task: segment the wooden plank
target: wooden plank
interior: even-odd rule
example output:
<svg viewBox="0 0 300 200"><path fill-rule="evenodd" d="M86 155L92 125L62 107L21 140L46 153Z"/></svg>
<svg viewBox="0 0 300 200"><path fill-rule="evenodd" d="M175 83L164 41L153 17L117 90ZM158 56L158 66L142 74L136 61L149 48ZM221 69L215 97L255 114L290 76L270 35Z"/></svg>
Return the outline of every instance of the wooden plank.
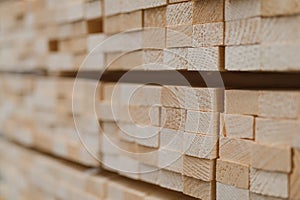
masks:
<svg viewBox="0 0 300 200"><path fill-rule="evenodd" d="M200 133L204 135L208 135L217 136L219 132L219 114L214 112L207 112L195 111L187 110L186 120L185 125L185 131L190 132L196 133Z"/></svg>
<svg viewBox="0 0 300 200"><path fill-rule="evenodd" d="M257 44L261 42L261 18L259 17L255 17L257 18L252 18L241 20L225 22L225 37L224 44L227 45L242 45L253 44Z"/></svg>
<svg viewBox="0 0 300 200"><path fill-rule="evenodd" d="M286 147L277 147L264 145L256 144L252 144L252 149L251 166L257 169L260 169L270 171L286 172L287 173L291 172L292 168L291 163L292 165L292 153L290 148Z"/></svg>
<svg viewBox="0 0 300 200"><path fill-rule="evenodd" d="M172 86L164 85L163 87L162 85L161 100L161 104L165 107L184 108L185 102L185 93L187 88L188 90L188 87L180 86ZM174 58L173 56L173 58L172 61ZM171 62L171 59L170 60Z"/></svg>
<svg viewBox="0 0 300 200"><path fill-rule="evenodd" d="M139 29L143 28L143 12L139 10L140 11L136 11L128 13L123 13L121 16L121 29L122 31L135 30L141 30Z"/></svg>
<svg viewBox="0 0 300 200"><path fill-rule="evenodd" d="M265 44L276 44L291 43L295 43L299 44L300 38L300 28L296 25L299 24L300 19L300 15L295 15L297 16L291 15L293 16L270 17L272 18L263 18L261 22L261 35L262 43Z"/></svg>
<svg viewBox="0 0 300 200"><path fill-rule="evenodd" d="M169 26L166 28L167 32L166 47L168 48L172 48L177 47L175 48L182 47L192 47L193 43L193 36L192 38L193 32L193 26L189 24L190 25L185 25L179 25Z"/></svg>
<svg viewBox="0 0 300 200"><path fill-rule="evenodd" d="M92 0L94 1L89 1L85 2L84 7L84 18L87 19L91 19L98 18L102 17L102 11L103 1L99 0Z"/></svg>
<svg viewBox="0 0 300 200"><path fill-rule="evenodd" d="M242 164L228 161L221 159L217 159L216 176L216 181L227 185L234 186L232 187L248 190L249 188L249 180L250 174L249 176L250 169L249 171L249 166Z"/></svg>
<svg viewBox="0 0 300 200"><path fill-rule="evenodd" d="M188 61L186 60L188 53L188 49L186 48L173 48L169 49L165 49L163 52L163 62L165 66L161 66L164 68L162 69L171 70L186 70L188 66Z"/></svg>
<svg viewBox="0 0 300 200"><path fill-rule="evenodd" d="M262 91L259 97L259 111L258 115L263 117L274 118L288 118L295 119L300 116L299 113L300 113L298 109L300 105L300 94L299 92L287 91Z"/></svg>
<svg viewBox="0 0 300 200"><path fill-rule="evenodd" d="M260 12L261 0L254 0L250 2L241 0L225 0L225 21L237 20L260 16Z"/></svg>
<svg viewBox="0 0 300 200"><path fill-rule="evenodd" d="M155 27L165 28L166 26L166 6L162 6L164 7L161 7L149 9L144 10L144 27L152 27L157 28Z"/></svg>
<svg viewBox="0 0 300 200"><path fill-rule="evenodd" d="M194 88L188 87L182 87L185 91L185 102L184 104L186 109L189 110L209 111L214 112L223 111L223 105L224 93L223 89L213 88L202 88L192 87Z"/></svg>
<svg viewBox="0 0 300 200"><path fill-rule="evenodd" d="M286 200L286 198L275 197L269 196L258 194L251 192L250 193L250 200Z"/></svg>
<svg viewBox="0 0 300 200"><path fill-rule="evenodd" d="M224 104L225 109L225 113L230 114L242 114L253 115L257 115L258 111L258 103L259 93L258 91L242 90L226 90L225 93L225 106Z"/></svg>
<svg viewBox="0 0 300 200"><path fill-rule="evenodd" d="M129 12L138 10L151 8L163 6L167 4L167 1L165 0L152 0L146 1L142 0L138 0L133 3L132 2L131 0L123 0L122 3L122 12Z"/></svg>
<svg viewBox="0 0 300 200"><path fill-rule="evenodd" d="M183 139L184 145L184 154L187 155L205 159L213 159L217 158L217 144L218 140L216 136L210 136L199 134L184 132L184 141Z"/></svg>
<svg viewBox="0 0 300 200"><path fill-rule="evenodd" d="M160 86L150 85L145 85L135 84L125 83L120 85L121 89L120 103L123 104L127 105L146 106L151 106L155 105L159 106L161 101L161 88Z"/></svg>
<svg viewBox="0 0 300 200"><path fill-rule="evenodd" d="M220 47L200 47L198 48L188 48L188 58L187 56L188 64L188 70L192 71L197 70L215 71L219 71L224 69L223 57L224 53L224 48Z"/></svg>
<svg viewBox="0 0 300 200"><path fill-rule="evenodd" d="M238 188L230 185L228 185L221 183L217 182L216 185L217 190L216 188L217 193L216 194L217 198L215 199L220 200L227 200L238 199L249 200L249 190L245 189Z"/></svg>
<svg viewBox="0 0 300 200"><path fill-rule="evenodd" d="M142 180L142 181L158 185L158 181L159 169L160 168L149 165L141 163L140 163L139 167L141 168L139 170L140 174L140 180Z"/></svg>
<svg viewBox="0 0 300 200"><path fill-rule="evenodd" d="M260 70L261 63L260 60L260 46L258 45L250 45L248 46L231 46L225 47L225 69L231 71L251 71Z"/></svg>
<svg viewBox="0 0 300 200"><path fill-rule="evenodd" d="M299 13L300 11L300 5L298 1L296 0L289 0L283 3L282 1L278 0L270 0L272 1L264 0L255 0L250 3L242 0L225 0L225 19L226 21L243 19L260 16L269 17L279 16L294 15Z"/></svg>
<svg viewBox="0 0 300 200"><path fill-rule="evenodd" d="M203 159L202 159L195 157L184 155L183 158L183 175L185 176L192 177L196 179L199 179L203 181L211 181L215 179L215 160Z"/></svg>
<svg viewBox="0 0 300 200"><path fill-rule="evenodd" d="M195 24L202 24L216 22L220 22L224 21L224 0L202 0L200 1L194 1L193 6L193 13L192 17L193 21L192 23Z"/></svg>
<svg viewBox="0 0 300 200"><path fill-rule="evenodd" d="M293 149L293 170L289 178L289 194L290 194L289 198L293 199L297 199L300 197L300 193L299 189L300 185L300 178L299 180L300 172L300 149L295 149L297 148Z"/></svg>
<svg viewBox="0 0 300 200"><path fill-rule="evenodd" d="M251 145L253 145L253 142L249 140L230 138L222 137L224 138L220 138L219 150L219 154L220 158L226 160L250 166L251 156Z"/></svg>
<svg viewBox="0 0 300 200"><path fill-rule="evenodd" d="M158 153L158 164L159 168L182 174L183 170L183 156L181 152L169 150L164 149L160 149Z"/></svg>
<svg viewBox="0 0 300 200"><path fill-rule="evenodd" d="M162 128L160 131L160 148L163 149L170 150L178 152L183 152L183 131L179 130L168 129L166 128Z"/></svg>
<svg viewBox="0 0 300 200"><path fill-rule="evenodd" d="M299 70L299 58L296 54L299 50L299 46L296 44L268 44L263 45L259 45L239 46L229 46L225 48L225 69L229 70L248 71L255 71L259 70L264 71L294 71ZM246 60L243 58L247 58Z"/></svg>
<svg viewBox="0 0 300 200"><path fill-rule="evenodd" d="M262 144L270 145L291 146L295 146L299 145L299 142L295 139L299 132L300 128L300 122L297 120L278 120L274 119L256 118L255 125L256 123L255 130L255 135L256 133L255 140L258 142Z"/></svg>
<svg viewBox="0 0 300 200"><path fill-rule="evenodd" d="M182 25L191 25L192 23L192 22L193 2L183 2L181 3L175 4L171 4L167 6L166 15L167 22L167 26Z"/></svg>
<svg viewBox="0 0 300 200"><path fill-rule="evenodd" d="M159 173L159 184L160 186L171 190L180 191L180 192L183 191L183 184L182 175L179 173L174 172L167 170L161 169Z"/></svg>
<svg viewBox="0 0 300 200"><path fill-rule="evenodd" d="M183 109L171 108L162 107L161 114L161 127L176 130L184 130L186 119L186 110Z"/></svg>
<svg viewBox="0 0 300 200"><path fill-rule="evenodd" d="M213 23L209 23L199 24L193 25L192 42L192 46L195 47L204 47L215 46L219 46L223 45L224 33L224 23L222 22L217 22Z"/></svg>
<svg viewBox="0 0 300 200"><path fill-rule="evenodd" d="M117 14L121 13L122 9L122 0L118 0L112 1L108 0L104 0L103 2L104 6L104 16L114 15Z"/></svg>
<svg viewBox="0 0 300 200"><path fill-rule="evenodd" d="M275 197L288 198L289 193L288 182L288 174L282 173L265 171L252 168L251 167L250 174L250 191L253 192L260 194L273 196Z"/></svg>
<svg viewBox="0 0 300 200"><path fill-rule="evenodd" d="M220 119L220 136L232 138L249 139L254 139L254 118L253 116L234 114L222 114L221 112Z"/></svg>
<svg viewBox="0 0 300 200"><path fill-rule="evenodd" d="M166 46L166 32L165 28L153 28L147 27L149 28L144 28L142 32L142 45L144 49L144 51L150 50L157 51L162 51Z"/></svg>
<svg viewBox="0 0 300 200"><path fill-rule="evenodd" d="M207 200L211 200L215 199L215 184L212 180L212 182L205 182L191 177L183 176L183 193L200 199Z"/></svg>

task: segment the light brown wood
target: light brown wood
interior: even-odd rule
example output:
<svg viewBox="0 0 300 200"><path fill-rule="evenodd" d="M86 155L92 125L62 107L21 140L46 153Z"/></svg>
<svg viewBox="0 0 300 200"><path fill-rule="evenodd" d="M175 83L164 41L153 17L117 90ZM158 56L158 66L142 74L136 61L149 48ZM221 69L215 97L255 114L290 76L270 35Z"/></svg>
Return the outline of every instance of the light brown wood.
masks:
<svg viewBox="0 0 300 200"><path fill-rule="evenodd" d="M291 199L297 199L300 197L300 193L299 189L300 185L300 178L299 180L300 172L300 149L295 149L297 148L293 149L293 170L289 178L289 194Z"/></svg>
<svg viewBox="0 0 300 200"><path fill-rule="evenodd" d="M164 169L178 173L182 174L183 170L183 156L181 152L169 150L164 149L160 149L158 153L158 164L159 168Z"/></svg>
<svg viewBox="0 0 300 200"><path fill-rule="evenodd" d="M254 127L255 129L254 122L254 118L253 116L234 114L222 114L221 112L220 119L220 136L232 138L249 139L254 139Z"/></svg>
<svg viewBox="0 0 300 200"><path fill-rule="evenodd" d="M223 159L217 159L216 176L216 181L221 183L224 184L229 185L233 187L248 190L249 188L249 176L250 178L249 172L250 174L249 166L243 164L227 161Z"/></svg>
<svg viewBox="0 0 300 200"><path fill-rule="evenodd" d="M183 2L181 3L168 5L167 8L166 14L167 22L167 26L182 25L191 25L192 23L192 22L193 2Z"/></svg>
<svg viewBox="0 0 300 200"><path fill-rule="evenodd" d="M193 20L193 24L202 24L216 22L222 22L224 19L224 0L202 0L198 1L194 1L193 6L193 14L192 18Z"/></svg>
<svg viewBox="0 0 300 200"><path fill-rule="evenodd" d="M193 47L201 47L218 46L223 45L224 33L224 23L222 22L218 22L214 23L209 23L199 24L193 25L192 43Z"/></svg>
<svg viewBox="0 0 300 200"><path fill-rule="evenodd" d="M291 171L292 167L292 153L290 148L286 147L278 147L263 145L257 144L253 144L252 147L251 166L257 169L272 171L284 172L288 173Z"/></svg>
<svg viewBox="0 0 300 200"><path fill-rule="evenodd" d="M215 182L205 182L191 177L183 176L183 193L200 199L207 200L211 200L215 199Z"/></svg>
<svg viewBox="0 0 300 200"><path fill-rule="evenodd" d="M217 136L219 132L219 115L218 113L210 112L201 112L188 110L187 112L185 126L185 131L190 132L196 133L200 133L204 135L208 135Z"/></svg>
<svg viewBox="0 0 300 200"><path fill-rule="evenodd" d="M160 148L163 149L170 150L183 153L183 131L179 130L175 130L164 128L163 127L160 131Z"/></svg>
<svg viewBox="0 0 300 200"><path fill-rule="evenodd" d="M251 156L251 145L253 145L253 141L240 139L230 138L222 137L224 138L220 138L219 145L219 154L220 158L226 160L250 166Z"/></svg>
<svg viewBox="0 0 300 200"><path fill-rule="evenodd" d="M215 199L219 200L223 200L242 199L249 200L249 190L245 189L238 188L230 185L228 185L221 183L217 182L216 184L216 188L217 192L216 194L217 198Z"/></svg>
<svg viewBox="0 0 300 200"><path fill-rule="evenodd" d="M256 115L258 112L258 102L259 94L257 91L243 90L226 90L225 93L225 106L224 104L225 113L230 114L241 114Z"/></svg>
<svg viewBox="0 0 300 200"><path fill-rule="evenodd" d="M216 136L210 136L185 132L184 135L184 141L183 139L184 145L184 154L191 156L192 156L205 159L213 159L217 158L217 144L218 140Z"/></svg>
<svg viewBox="0 0 300 200"><path fill-rule="evenodd" d="M167 29L167 35L166 46L167 48L182 47L192 47L193 43L193 37L192 39L193 31L193 26L189 24L187 25L180 25L168 26Z"/></svg>
<svg viewBox="0 0 300 200"><path fill-rule="evenodd" d="M289 193L288 184L288 174L282 173L259 170L252 168L251 167L250 174L250 191L253 192L260 194L284 198L288 198L288 191Z"/></svg>
<svg viewBox="0 0 300 200"><path fill-rule="evenodd" d="M241 0L225 0L225 21L237 20L260 16L260 6L261 0L254 0L250 2Z"/></svg>
<svg viewBox="0 0 300 200"><path fill-rule="evenodd" d="M223 59L224 52L222 47L200 47L198 48L189 48L188 50L188 54L187 58L188 62L188 70L193 71L197 70L197 71L201 70L206 71L219 71L224 69L222 57Z"/></svg>
<svg viewBox="0 0 300 200"><path fill-rule="evenodd" d="M203 159L202 159L195 157L184 155L183 158L183 175L186 176L192 177L196 179L199 179L203 181L211 181L215 179L215 160Z"/></svg>
<svg viewBox="0 0 300 200"><path fill-rule="evenodd" d="M166 6L162 7L161 7L144 10L144 27L152 27L157 28L155 27L165 28L166 26Z"/></svg>
<svg viewBox="0 0 300 200"><path fill-rule="evenodd" d="M159 185L162 187L172 190L179 191L183 191L183 184L182 175L179 173L174 172L167 170L161 169L159 173Z"/></svg>
<svg viewBox="0 0 300 200"><path fill-rule="evenodd" d="M170 129L179 130L184 130L186 119L186 110L182 109L172 108L168 108L162 107L161 114L161 127Z"/></svg>
<svg viewBox="0 0 300 200"><path fill-rule="evenodd" d="M186 48L172 48L170 49L165 49L163 52L163 64L166 66L163 66L163 69L170 70L186 70L188 67L188 62L187 58L188 54L188 49ZM179 78L182 79L184 78L178 74ZM175 40L173 40L177 43L179 41ZM179 45L174 45L177 46L181 46ZM177 93L172 92L175 94ZM162 98L164 98L163 95ZM179 97L178 97L176 98L181 98ZM183 108L183 106L180 107Z"/></svg>
<svg viewBox="0 0 300 200"><path fill-rule="evenodd" d="M299 145L298 141L295 139L299 132L300 128L300 122L297 120L280 120L272 119L260 118L256 118L255 127L256 141L262 144L276 145L285 146L295 146Z"/></svg>
<svg viewBox="0 0 300 200"><path fill-rule="evenodd" d="M258 18L252 18L241 20L225 22L225 39L224 41L225 45L241 45L252 44L256 44L261 42L261 21L260 17L256 17Z"/></svg>

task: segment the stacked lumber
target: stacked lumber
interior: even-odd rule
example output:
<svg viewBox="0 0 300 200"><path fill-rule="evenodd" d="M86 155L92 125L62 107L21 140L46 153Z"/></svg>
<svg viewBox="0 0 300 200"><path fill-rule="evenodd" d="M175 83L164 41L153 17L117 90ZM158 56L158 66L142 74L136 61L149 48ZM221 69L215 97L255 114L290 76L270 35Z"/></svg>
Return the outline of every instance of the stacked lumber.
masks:
<svg viewBox="0 0 300 200"><path fill-rule="evenodd" d="M104 60L103 53L99 52L92 52L94 45L103 41L105 37L102 33L102 2L99 0L84 0L64 1L42 0L40 1L9 1L1 2L1 37L0 44L1 50L0 69L11 71L26 71L40 69L46 70L51 72L64 71L71 71L78 70L81 66L86 70L100 70L103 66ZM90 54L89 59L85 59Z"/></svg>
<svg viewBox="0 0 300 200"><path fill-rule="evenodd" d="M101 154L103 167L108 170L115 171L122 175L154 184L198 198L203 199L215 199L215 170L218 147L217 148L219 129L219 114L223 108L223 97L221 89L196 88L192 88L184 86L162 86L131 84L121 83L117 84L111 83L102 83L101 90L101 99L98 106L98 113L100 121L102 134L101 147Z"/></svg>
<svg viewBox="0 0 300 200"><path fill-rule="evenodd" d="M224 42L225 48L225 70L246 71L299 71L300 67L299 56L296 55L300 48L299 42L300 40L300 29L299 25L300 19L300 0L290 0L286 1L274 0L270 1L266 0L244 1L242 0L225 0L225 38Z"/></svg>
<svg viewBox="0 0 300 200"><path fill-rule="evenodd" d="M92 97L92 93L98 82L80 79L74 88L74 94L72 96L74 80L69 78L52 78L29 76L1 75L1 82L6 85L2 95L7 101L1 108L1 113L3 120L3 128L0 132L7 137L21 144L39 149L63 158L89 166L99 166L98 162L90 154L98 155L99 146L98 121L93 119L93 112L91 112L93 100L92 98L85 98L88 96ZM82 144L82 142L86 143L89 148L88 152Z"/></svg>
<svg viewBox="0 0 300 200"><path fill-rule="evenodd" d="M118 199L122 200L139 199L151 200L168 199L193 199L182 194L158 188L145 183L137 182L121 177L111 173L102 172L95 168L89 168L78 165L57 159L20 146L10 142L0 139L0 158L1 162L0 169L0 173L2 180L0 186L0 198L11 199L86 199L90 200L103 199Z"/></svg>
<svg viewBox="0 0 300 200"><path fill-rule="evenodd" d="M225 111L221 116L219 150L219 158L217 161L216 175L217 185L217 199L300 199L299 186L299 172L300 122L299 118L300 110L300 93L295 91L237 90L225 90Z"/></svg>
<svg viewBox="0 0 300 200"><path fill-rule="evenodd" d="M223 8L224 4L224 0L186 1L169 1L168 3L164 0L139 1L139 3L131 3L127 0L120 0L116 3L109 0L105 1L104 18L104 33L108 35L117 34L109 38L108 45L103 45L105 52L105 67L109 70L203 70L222 70L224 67L224 50L223 46L224 29Z"/></svg>

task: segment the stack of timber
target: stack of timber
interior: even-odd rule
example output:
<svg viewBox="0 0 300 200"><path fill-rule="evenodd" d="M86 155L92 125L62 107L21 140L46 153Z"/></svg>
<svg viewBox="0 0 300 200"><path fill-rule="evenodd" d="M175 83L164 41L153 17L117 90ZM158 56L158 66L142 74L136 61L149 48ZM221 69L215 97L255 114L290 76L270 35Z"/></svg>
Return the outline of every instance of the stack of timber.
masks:
<svg viewBox="0 0 300 200"><path fill-rule="evenodd" d="M190 200L194 199L185 195L156 187L152 185L123 178L111 173L103 172L97 168L89 168L45 155L4 140L0 138L0 159L1 163L0 168L0 173L2 180L0 183L0 198L17 200L26 199L34 200L59 199L74 199L97 200L101 199L114 200L126 200L139 199L148 200L185 199Z"/></svg>
<svg viewBox="0 0 300 200"><path fill-rule="evenodd" d="M216 173L217 187L217 199L300 199L300 195L299 191L300 185L300 172L299 168L300 164L300 153L299 155L300 145L300 91L294 91L237 90L225 90L225 112L221 114L219 150L219 158L217 161Z"/></svg>
<svg viewBox="0 0 300 200"><path fill-rule="evenodd" d="M225 38L224 42L225 48L225 69L235 71L300 71L300 59L298 55L300 48L300 0L294 0L283 1L277 0L256 0L252 1L234 0L225 0Z"/></svg>
<svg viewBox="0 0 300 200"><path fill-rule="evenodd" d="M130 4L128 0L119 0L120 7L116 7L116 2L105 0L104 19L104 33L108 35L120 33L110 39L109 45L104 45L105 57L105 67L109 70L203 70L220 70L224 68L224 47L222 47L224 39L224 21L223 17L224 13L224 0L169 1L168 3L164 0L159 0L139 1L139 3Z"/></svg>
<svg viewBox="0 0 300 200"><path fill-rule="evenodd" d="M1 50L0 69L11 71L25 71L37 69L47 70L51 72L64 71L71 71L78 70L81 65L86 70L98 70L102 68L104 60L103 53L97 51L97 57L92 51L95 42L100 43L105 38L102 32L102 2L99 0L76 0L72 1L44 0L39 1L7 1L1 2L1 37L0 44ZM91 56L84 62L87 55Z"/></svg>
<svg viewBox="0 0 300 200"><path fill-rule="evenodd" d="M109 83L102 83L101 90L101 98L98 108L98 112L101 125L102 138L101 147L101 153L103 168L110 170L115 171L124 176L145 181L201 199L215 199L215 173L216 159L218 155L219 114L223 107L223 91L220 89L198 88L193 88L182 86L162 86L131 84L121 83L117 84Z"/></svg>
<svg viewBox="0 0 300 200"><path fill-rule="evenodd" d="M24 145L38 149L75 162L90 166L99 166L98 161L93 158L90 153L97 155L99 147L98 121L93 120L93 113L91 110L93 99L85 97L90 96L98 82L80 79L74 90L74 94L72 96L74 80L67 78L51 78L19 75L21 76L11 75L1 75L1 81L5 87L1 94L6 100L1 107L1 121L3 125L1 132L4 136ZM88 152L82 144L82 140L88 145L90 152Z"/></svg>

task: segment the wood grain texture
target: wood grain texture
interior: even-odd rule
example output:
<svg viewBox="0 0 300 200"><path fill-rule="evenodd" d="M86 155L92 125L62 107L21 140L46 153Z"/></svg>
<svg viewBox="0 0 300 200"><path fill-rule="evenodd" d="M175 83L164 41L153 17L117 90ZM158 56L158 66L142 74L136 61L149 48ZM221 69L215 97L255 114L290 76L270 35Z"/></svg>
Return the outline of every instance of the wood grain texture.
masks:
<svg viewBox="0 0 300 200"><path fill-rule="evenodd" d="M296 25L298 25L300 20L300 16L298 15L294 15L290 16L273 17L269 18L263 18L261 22L261 39L263 44L276 44L291 43L295 43L299 44L300 38L300 28Z"/></svg>
<svg viewBox="0 0 300 200"><path fill-rule="evenodd" d="M250 200L286 200L286 198L275 197L264 195L251 192L250 193Z"/></svg>
<svg viewBox="0 0 300 200"><path fill-rule="evenodd" d="M185 95L187 87L181 86L168 86L166 85L162 87L161 98L161 104L166 107L183 108L185 108ZM171 58L170 61L171 63Z"/></svg>
<svg viewBox="0 0 300 200"><path fill-rule="evenodd" d="M256 118L255 127L255 132L256 136L255 140L260 143L268 145L268 144L284 146L291 146L291 147L300 145L296 139L300 129L300 122L297 120L278 120L274 119Z"/></svg>
<svg viewBox="0 0 300 200"><path fill-rule="evenodd" d="M167 18L167 26L182 25L191 25L192 23L192 22L193 2L182 2L184 3L172 4L168 5L167 8L166 16Z"/></svg>
<svg viewBox="0 0 300 200"><path fill-rule="evenodd" d="M257 169L260 169L270 171L275 171L288 173L291 172L292 166L292 153L290 148L286 147L278 147L263 145L257 144L253 144L252 147L251 166Z"/></svg>
<svg viewBox="0 0 300 200"><path fill-rule="evenodd" d="M160 149L158 153L158 165L160 169L163 169L182 174L183 170L183 156L181 152L169 150L164 149Z"/></svg>
<svg viewBox="0 0 300 200"><path fill-rule="evenodd" d="M258 115L263 117L274 118L286 118L295 119L299 116L300 98L300 93L291 91L290 92L272 91L264 91L260 93L260 94L258 102L259 104L259 111Z"/></svg>
<svg viewBox="0 0 300 200"><path fill-rule="evenodd" d="M243 189L248 190L249 188L249 176L250 178L249 172L250 174L249 166L242 164L234 162L227 161L222 159L217 159L216 174L216 181L221 183L224 184Z"/></svg>
<svg viewBox="0 0 300 200"><path fill-rule="evenodd" d="M214 112L223 111L223 107L224 101L223 102L224 97L224 93L223 89L213 88L199 88L183 87L185 91L185 108L189 110L209 111Z"/></svg>
<svg viewBox="0 0 300 200"><path fill-rule="evenodd" d="M275 172L271 172L260 170L256 170L258 169L251 168L250 173L250 191L253 192L260 194L273 196L275 197L288 198L288 191L289 193L288 184L288 174Z"/></svg>
<svg viewBox="0 0 300 200"><path fill-rule="evenodd" d="M224 53L222 47L201 47L197 48L188 48L188 55L187 59L189 63L188 64L188 70L193 71L197 70L218 71L222 70L224 68L223 63L223 57Z"/></svg>
<svg viewBox="0 0 300 200"><path fill-rule="evenodd" d="M193 37L192 39L193 31L193 26L189 24L190 25L184 25L168 26L167 29L167 33L166 46L167 48L182 47L192 47L193 43Z"/></svg>
<svg viewBox="0 0 300 200"><path fill-rule="evenodd" d="M245 200L249 200L249 190L243 189L217 182L216 184L216 188L217 192L216 191L217 200L238 200L242 199Z"/></svg>
<svg viewBox="0 0 300 200"><path fill-rule="evenodd" d="M249 139L254 139L254 117L252 116L243 115L235 114L222 114L221 112L220 119L220 136L232 138Z"/></svg>
<svg viewBox="0 0 300 200"><path fill-rule="evenodd" d="M210 23L200 24L193 25L192 42L193 47L201 47L218 46L223 45L224 33L224 23L222 22L218 22L214 23Z"/></svg>
<svg viewBox="0 0 300 200"><path fill-rule="evenodd" d="M168 108L162 107L161 114L161 127L170 129L179 130L184 130L186 119L186 110L182 109L172 108Z"/></svg>
<svg viewBox="0 0 300 200"><path fill-rule="evenodd" d="M184 154L200 158L209 159L213 159L217 158L217 144L218 140L216 136L210 136L185 132L184 135Z"/></svg>
<svg viewBox="0 0 300 200"><path fill-rule="evenodd" d="M188 195L194 197L205 200L211 200L215 199L215 182L211 181L212 182L205 182L191 177L183 176L183 193Z"/></svg>
<svg viewBox="0 0 300 200"><path fill-rule="evenodd" d="M251 145L253 145L253 141L240 139L230 138L223 137L225 138L220 138L219 150L219 154L220 158L226 160L247 165L249 166L251 161Z"/></svg>
<svg viewBox="0 0 300 200"><path fill-rule="evenodd" d="M226 90L225 93L225 106L224 104L225 109L225 113L230 114L241 114L256 115L258 112L258 102L259 94L257 91L243 90Z"/></svg>
<svg viewBox="0 0 300 200"><path fill-rule="evenodd" d="M290 0L283 2L279 0L270 0L272 1L265 0L261 0L261 14L264 16L269 16L267 17L274 16L287 15L291 15L296 14L300 12L300 2L297 0Z"/></svg>
<svg viewBox="0 0 300 200"><path fill-rule="evenodd" d="M162 7L161 7L149 9L144 10L144 27L158 27L165 28L166 26L166 6Z"/></svg>
<svg viewBox="0 0 300 200"><path fill-rule="evenodd" d="M186 70L188 67L188 59L187 61L188 49L186 48L172 48L168 49L165 49L163 53L163 61L165 66L163 67L166 69L172 70L176 69L177 70ZM177 45L175 46L179 46L181 45Z"/></svg>
<svg viewBox="0 0 300 200"><path fill-rule="evenodd" d="M225 22L225 45L241 45L252 44L256 44L261 42L261 21L260 17L255 17L257 18L252 18L248 19L233 21Z"/></svg>
<svg viewBox="0 0 300 200"><path fill-rule="evenodd" d="M183 184L182 175L180 173L172 172L168 170L161 169L159 173L159 185L162 187L172 190L179 191L183 191Z"/></svg>
<svg viewBox="0 0 300 200"><path fill-rule="evenodd" d="M225 21L237 20L260 16L260 6L261 0L254 0L250 2L241 0L225 0Z"/></svg>
<svg viewBox="0 0 300 200"><path fill-rule="evenodd" d="M183 158L183 175L186 176L192 177L196 179L199 179L203 181L211 181L215 179L215 160L203 159L202 159L195 157L184 155Z"/></svg>
<svg viewBox="0 0 300 200"><path fill-rule="evenodd" d="M219 115L218 113L210 112L202 112L187 110L186 120L185 127L185 131L190 132L196 133L200 133L204 135L208 135L217 136L219 132Z"/></svg>
<svg viewBox="0 0 300 200"><path fill-rule="evenodd" d="M299 180L300 172L300 150L299 148L295 148L294 150L293 148L293 170L291 174L290 173L289 182L289 190L290 198L293 199L299 199L300 197L300 193L299 189L300 185L300 178Z"/></svg>
<svg viewBox="0 0 300 200"><path fill-rule="evenodd" d="M222 22L224 19L224 0L203 0L199 1L194 1L193 6L193 13L192 17L193 21L193 24L201 24L215 22Z"/></svg>
<svg viewBox="0 0 300 200"><path fill-rule="evenodd" d="M170 150L178 152L183 152L183 131L179 130L175 130L164 128L163 127L160 131L160 148L163 149Z"/></svg>

